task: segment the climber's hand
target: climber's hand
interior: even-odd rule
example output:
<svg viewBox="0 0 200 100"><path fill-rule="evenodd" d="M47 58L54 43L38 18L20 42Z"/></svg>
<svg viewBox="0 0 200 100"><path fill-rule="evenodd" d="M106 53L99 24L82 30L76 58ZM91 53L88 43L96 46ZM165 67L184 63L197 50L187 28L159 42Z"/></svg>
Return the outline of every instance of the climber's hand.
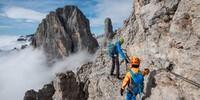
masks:
<svg viewBox="0 0 200 100"><path fill-rule="evenodd" d="M145 75L148 75L150 71L148 70L150 69L146 68L144 70Z"/></svg>
<svg viewBox="0 0 200 100"><path fill-rule="evenodd" d="M124 89L121 88L120 93L122 97L123 95Z"/></svg>
<svg viewBox="0 0 200 100"><path fill-rule="evenodd" d="M123 60L121 60L120 63L120 65L125 61Z"/></svg>

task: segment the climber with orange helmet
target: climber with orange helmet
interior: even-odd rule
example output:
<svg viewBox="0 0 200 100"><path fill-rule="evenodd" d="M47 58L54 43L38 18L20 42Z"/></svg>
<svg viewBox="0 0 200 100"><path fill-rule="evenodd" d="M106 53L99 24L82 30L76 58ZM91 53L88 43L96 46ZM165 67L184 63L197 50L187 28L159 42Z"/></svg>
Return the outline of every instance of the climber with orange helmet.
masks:
<svg viewBox="0 0 200 100"><path fill-rule="evenodd" d="M137 57L134 56L130 58L130 67L131 69L126 73L125 77L122 82L122 86L120 92L122 96L126 86L128 85L126 97L126 100L136 100L136 96L137 94L141 94L143 91L144 86L143 82L144 80L144 76L148 74L149 73L149 69L147 69L147 68L142 71L139 70L140 63L140 59Z"/></svg>
<svg viewBox="0 0 200 100"><path fill-rule="evenodd" d="M129 62L126 57L126 56L121 47L121 46L124 42L124 38L122 37L118 40L120 41L118 41L114 44L109 44L108 47L108 53L109 55L112 59L112 66L110 74L113 75L113 74L115 67L116 64L116 75L118 79L120 79L119 75L120 75L119 65L120 67L119 60L119 53L121 56L123 61L124 60L125 60L127 64Z"/></svg>

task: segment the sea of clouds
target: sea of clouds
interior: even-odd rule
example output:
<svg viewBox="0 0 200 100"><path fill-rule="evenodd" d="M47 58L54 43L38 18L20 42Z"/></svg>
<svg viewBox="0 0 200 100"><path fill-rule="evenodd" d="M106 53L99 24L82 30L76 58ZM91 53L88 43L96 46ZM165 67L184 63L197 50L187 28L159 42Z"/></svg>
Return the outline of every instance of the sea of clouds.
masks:
<svg viewBox="0 0 200 100"><path fill-rule="evenodd" d="M0 88L0 100L22 100L24 95L27 90L33 89L37 90L41 88L44 84L48 83L52 80L54 79L56 73L68 70L71 70L76 71L77 67L78 67L87 62L92 60L93 56L89 54L85 51L81 51L75 54L73 54L62 61L59 61L52 66L50 68L46 63L46 58L43 51L38 49L35 49L31 47L29 47L23 50L12 50L14 47L19 48L24 44L30 44L26 42L20 42L16 41L18 37L16 36L0 36Z"/></svg>

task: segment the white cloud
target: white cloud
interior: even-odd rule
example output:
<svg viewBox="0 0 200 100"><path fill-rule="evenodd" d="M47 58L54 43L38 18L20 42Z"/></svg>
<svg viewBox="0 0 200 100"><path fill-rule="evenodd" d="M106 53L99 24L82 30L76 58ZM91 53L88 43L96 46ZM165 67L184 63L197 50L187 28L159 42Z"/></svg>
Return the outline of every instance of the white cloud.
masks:
<svg viewBox="0 0 200 100"><path fill-rule="evenodd" d="M41 51L37 50L33 50L32 48L28 48L28 49L18 52L10 52L0 53L0 64L1 62L0 71L0 79L1 83L0 90L0 99L3 100L22 100L25 92L26 90L34 88L35 89L41 88L43 83L44 84L47 83L52 77L50 73L47 71L49 71L48 67L45 67L45 57ZM36 60L39 59L41 60Z"/></svg>
<svg viewBox="0 0 200 100"><path fill-rule="evenodd" d="M77 70L77 68L86 63L89 61L92 61L95 55L92 55L87 52L88 51L83 50L81 51L80 51L77 53L73 54L61 61L59 61L54 65L52 69L52 73L63 72L65 72L67 70L72 70L74 72L78 71Z"/></svg>
<svg viewBox="0 0 200 100"><path fill-rule="evenodd" d="M0 100L22 100L24 95L26 91L32 89L37 90L42 87L45 83L50 83L53 79L55 77L55 73L61 72L62 71L71 70L76 71L77 68L81 65L89 61L93 60L94 57L86 52L87 51L81 51L68 57L62 61L58 61L54 66L50 67L46 64L46 58L43 51L42 50L34 49L30 47L20 51L5 51L4 46L5 45L1 43L6 43L8 46L10 43L11 49L13 45L14 44L8 41L16 41L15 37L5 36L1 36L0 39L0 50L4 50L0 52Z"/></svg>
<svg viewBox="0 0 200 100"><path fill-rule="evenodd" d="M76 71L77 68L81 65L91 60L92 57L86 52L85 51L72 55L64 60L57 63L52 67L48 67L45 63L46 59L42 51L36 49L28 48L19 52L11 52L6 54L2 54L2 56L0 52L0 64L1 62L0 71L0 83L1 81L0 90L0 100L22 100L24 95L26 91L32 89L37 90L43 86L44 84L49 83L52 81L55 76L55 73L62 72L62 71L71 70ZM76 61L76 63L73 62Z"/></svg>
<svg viewBox="0 0 200 100"><path fill-rule="evenodd" d="M16 40L20 37L18 36L12 36L4 35L0 35L0 50L7 51L11 50L16 47L17 48L19 48L23 45L27 44L27 45L31 43L29 42L23 41L25 42L21 41L20 42Z"/></svg>
<svg viewBox="0 0 200 100"><path fill-rule="evenodd" d="M8 7L4 9L4 13L0 14L2 16L7 17L12 19L16 19L25 20L27 22L39 22L47 15L44 13L38 12L31 9L28 9L20 7L12 6L13 7Z"/></svg>
<svg viewBox="0 0 200 100"><path fill-rule="evenodd" d="M98 27L103 25L104 23L104 21L106 17L110 17L114 25L115 24L121 25L126 18L129 18L127 17L131 14L132 8L132 4L133 0L99 0L97 5L96 5L94 9L95 9L96 17L94 18L90 18L91 20L91 26L94 27Z"/></svg>

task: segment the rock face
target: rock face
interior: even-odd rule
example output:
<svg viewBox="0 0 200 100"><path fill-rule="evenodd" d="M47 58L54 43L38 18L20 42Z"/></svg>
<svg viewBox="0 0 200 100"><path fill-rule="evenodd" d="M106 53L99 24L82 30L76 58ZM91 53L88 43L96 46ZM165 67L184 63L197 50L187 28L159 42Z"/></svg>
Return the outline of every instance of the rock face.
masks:
<svg viewBox="0 0 200 100"><path fill-rule="evenodd" d="M199 78L200 70L199 63L200 57L200 46L199 25L200 17L196 17L200 15L199 11L200 7L200 1L198 0L134 0L134 9L131 16L125 21L124 26L119 32L124 33L125 41L126 45L123 46L129 51L129 55L136 55L142 58L142 66L146 67L147 65L153 72L153 70L157 73L154 75L156 86L148 89L151 90L146 98L148 100L153 100L157 99L162 100L175 100L179 99L192 100L198 100L200 97L200 89L178 78L171 74L167 73L163 71L159 71L158 69L167 67L170 63L174 65L174 72L184 77L194 81L200 84Z"/></svg>
<svg viewBox="0 0 200 100"><path fill-rule="evenodd" d="M96 40L92 35L90 31L89 21L81 11L75 6L66 6L63 8L59 8L54 12L50 12L42 21L39 25L35 34L34 38L32 42L32 45L37 48L39 47L43 48L47 55L47 58L50 60L57 58L63 58L67 56L71 53L74 53L80 50L86 49L87 50L92 53L93 53L97 50L98 44Z"/></svg>

